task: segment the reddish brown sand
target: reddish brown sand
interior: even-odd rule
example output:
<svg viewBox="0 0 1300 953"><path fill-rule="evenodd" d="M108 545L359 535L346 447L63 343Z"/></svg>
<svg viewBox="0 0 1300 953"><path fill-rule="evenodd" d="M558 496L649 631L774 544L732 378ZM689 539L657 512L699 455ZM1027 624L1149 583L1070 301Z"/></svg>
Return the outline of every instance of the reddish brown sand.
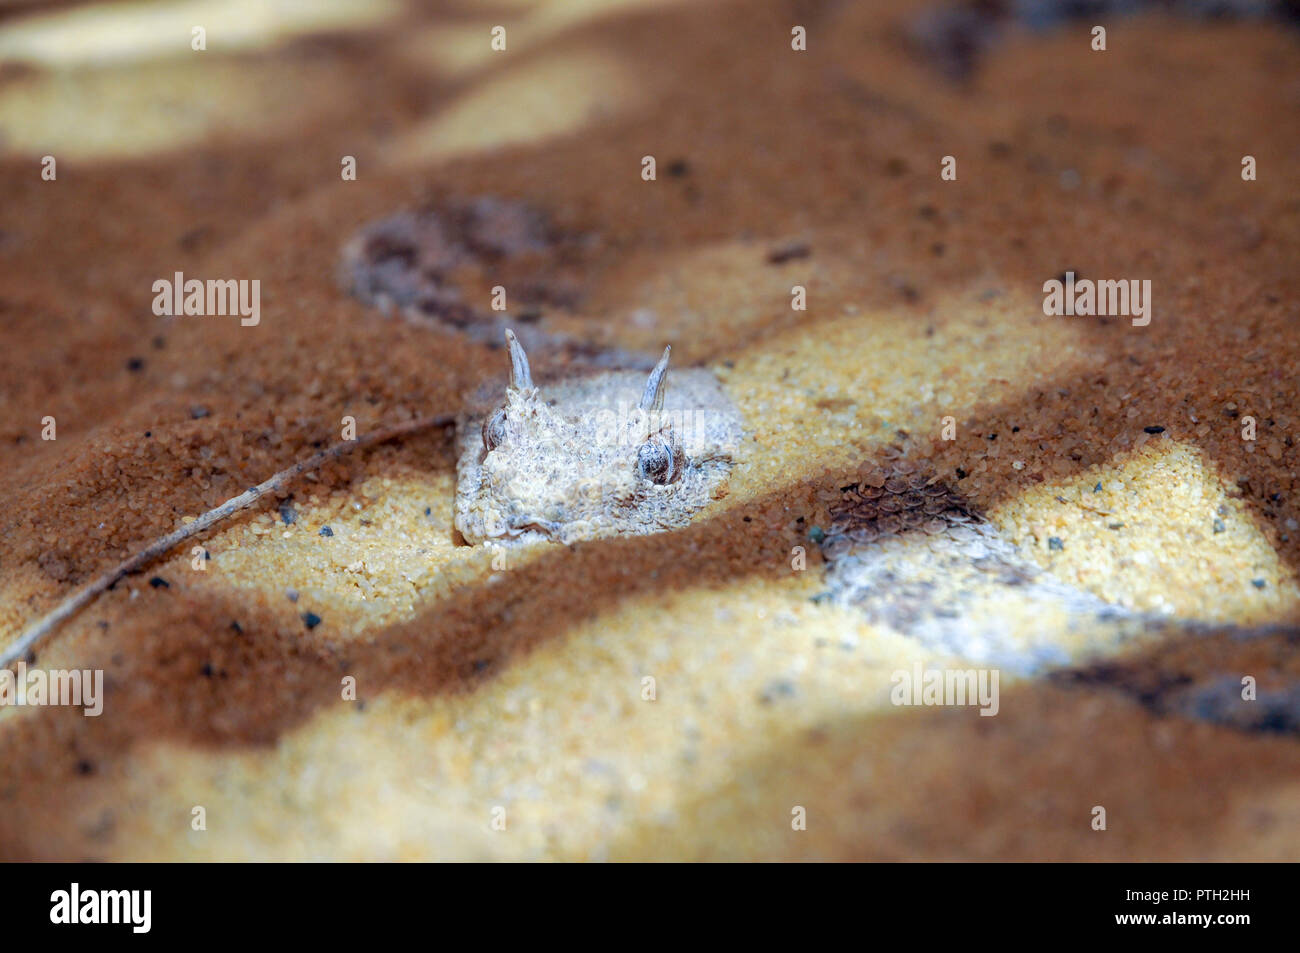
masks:
<svg viewBox="0 0 1300 953"><path fill-rule="evenodd" d="M412 203L488 194L532 201L570 232L587 235L577 307L552 319L566 332L714 368L754 431L725 499L679 533L529 549L505 571L452 538L453 446L443 431L355 454L293 487L294 526L270 502L206 535L206 572L183 550L100 598L38 652L37 666L104 668L108 694L98 719L64 709L0 710L0 856L8 859L481 858L1294 859L1300 846L1300 747L1295 734L1242 731L1159 712L1107 681L1004 678L999 716L889 705L890 672L935 659L907 639L813 600L822 563L808 537L840 485L897 450L957 484L1005 533L1064 579L1128 607L1241 624L1297 621L1297 419L1300 57L1295 37L1273 27L1143 19L1113 23L1107 53L1091 52L1085 27L1007 40L961 88L901 48L899 26L913 4L627 3L394 6L325 2L313 22L276 21L275 36L214 5L205 54L158 40L159 24L118 32L122 57L94 63L88 8L72 7L49 22L0 21L0 515L0 632L7 639L77 586L156 537L338 437L346 414L364 427L458 408L463 394L506 373L502 352L381 316L343 294L334 278L340 247L361 225ZM1126 649L1117 664L1136 679L1254 675L1263 689L1297 684L1296 639L1283 631L1250 639L1173 634ZM1153 322L1043 316L1041 283L1069 268L1087 277L1152 279ZM151 282L173 274L261 280L261 323L153 316ZM812 254L774 265L767 253L796 239ZM58 180L41 182L39 156L57 156ZM794 23L808 27L808 52L789 50ZM487 47L495 23L508 26L507 52ZM358 181L340 181L341 156L357 156ZM958 181L939 180L942 156L958 158ZM790 310L791 286L807 287L808 311ZM1245 154L1258 158L1258 182L1240 179ZM657 182L639 176L645 154L659 159ZM76 41L37 43L69 22ZM343 677L355 677L359 702L340 699ZM1258 440L1243 441L1241 416L1258 420ZM1091 830L1093 806L1107 808L1108 830ZM44 416L57 418L57 441L40 439ZM795 806L808 811L807 831L790 830Z"/></svg>

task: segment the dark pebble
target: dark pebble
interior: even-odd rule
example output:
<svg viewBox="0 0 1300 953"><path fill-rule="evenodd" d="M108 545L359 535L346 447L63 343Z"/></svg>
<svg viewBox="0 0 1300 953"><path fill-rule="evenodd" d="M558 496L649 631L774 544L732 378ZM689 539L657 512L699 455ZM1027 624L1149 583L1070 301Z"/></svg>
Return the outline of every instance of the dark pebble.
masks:
<svg viewBox="0 0 1300 953"><path fill-rule="evenodd" d="M314 613L310 612L302 613L302 619L308 630L313 629L321 623L322 619Z"/></svg>
<svg viewBox="0 0 1300 953"><path fill-rule="evenodd" d="M805 242L791 242L769 251L767 261L772 264L782 264L793 260L809 258L812 252L811 247Z"/></svg>
<svg viewBox="0 0 1300 953"><path fill-rule="evenodd" d="M289 501L284 501L280 506L278 511L281 518L286 525L291 525L296 523L297 517L296 511Z"/></svg>
<svg viewBox="0 0 1300 953"><path fill-rule="evenodd" d="M169 583L161 577L155 576L148 581L152 588L170 588Z"/></svg>
<svg viewBox="0 0 1300 953"><path fill-rule="evenodd" d="M1100 482L1095 485L1093 492L1098 493L1102 492L1103 486Z"/></svg>
<svg viewBox="0 0 1300 953"><path fill-rule="evenodd" d="M199 419L207 417L210 413L209 409L201 405L195 405L190 407L189 412L192 419Z"/></svg>
<svg viewBox="0 0 1300 953"><path fill-rule="evenodd" d="M1266 581L1262 579L1253 579L1252 584L1255 588L1263 590L1266 586Z"/></svg>
<svg viewBox="0 0 1300 953"><path fill-rule="evenodd" d="M213 666L209 663L204 663L200 670L200 674L204 677L208 678L212 678L214 673Z"/></svg>
<svg viewBox="0 0 1300 953"><path fill-rule="evenodd" d="M778 679L769 683L759 697L760 704L770 704L778 698L795 696L796 692L796 686L792 681L785 679Z"/></svg>
<svg viewBox="0 0 1300 953"><path fill-rule="evenodd" d="M76 769L77 773L81 775L91 775L94 771L94 766L89 760L81 760L77 762Z"/></svg>
<svg viewBox="0 0 1300 953"><path fill-rule="evenodd" d="M1064 542L1058 537L1050 537L1048 541L1049 546L1049 550L1060 551L1064 550Z"/></svg>
<svg viewBox="0 0 1300 953"><path fill-rule="evenodd" d="M1219 519L1215 519L1213 522L1213 532L1216 534L1224 532L1226 530L1226 526L1223 521Z"/></svg>
<svg viewBox="0 0 1300 953"><path fill-rule="evenodd" d="M819 526L813 526L809 532L809 537L812 542L816 544L820 544L824 541L826 534L824 530Z"/></svg>
<svg viewBox="0 0 1300 953"><path fill-rule="evenodd" d="M679 158L670 161L666 168L666 172L670 177L679 178L688 175L690 171L689 163L684 159Z"/></svg>
<svg viewBox="0 0 1300 953"><path fill-rule="evenodd" d="M1150 434L1157 434L1165 432L1165 427L1157 425L1147 426L1143 428L1145 433Z"/></svg>
<svg viewBox="0 0 1300 953"><path fill-rule="evenodd" d="M142 371L144 367L144 363L143 359L136 357L132 357L127 361L126 366L127 370L131 372L138 372Z"/></svg>
<svg viewBox="0 0 1300 953"><path fill-rule="evenodd" d="M964 479L968 476L967 472L962 468L958 467L955 472L959 480Z"/></svg>
<svg viewBox="0 0 1300 953"><path fill-rule="evenodd" d="M323 537L333 537L334 535L332 529L328 526L324 526L319 530L319 535Z"/></svg>

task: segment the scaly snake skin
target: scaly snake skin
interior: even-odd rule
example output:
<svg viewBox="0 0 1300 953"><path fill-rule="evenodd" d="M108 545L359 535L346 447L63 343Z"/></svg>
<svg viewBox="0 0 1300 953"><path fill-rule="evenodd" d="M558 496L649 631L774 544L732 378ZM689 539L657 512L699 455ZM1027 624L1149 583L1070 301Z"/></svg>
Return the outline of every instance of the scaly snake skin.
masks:
<svg viewBox="0 0 1300 953"><path fill-rule="evenodd" d="M935 475L917 472L909 461L898 461L889 469L872 470L861 481L841 488L841 499L831 506L832 524L821 546L828 563L826 599L861 610L870 621L913 637L941 653L1001 666L1021 674L1071 660L1061 637L1064 633L1092 648L1108 647L1144 629L1150 620L1055 579L1025 555Z"/></svg>

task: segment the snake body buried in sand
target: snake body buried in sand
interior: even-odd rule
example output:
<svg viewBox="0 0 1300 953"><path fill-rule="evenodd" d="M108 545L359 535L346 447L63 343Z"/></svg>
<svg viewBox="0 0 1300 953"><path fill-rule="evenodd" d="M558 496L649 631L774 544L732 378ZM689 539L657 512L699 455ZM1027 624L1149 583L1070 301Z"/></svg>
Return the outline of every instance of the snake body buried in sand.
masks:
<svg viewBox="0 0 1300 953"><path fill-rule="evenodd" d="M525 287L548 290L538 303L567 310L582 287L556 279L584 242L556 227L547 213L518 201L482 197L391 215L364 228L345 248L341 273L351 292L386 315L395 309L410 322L485 342L508 336L512 373L503 397L498 385L470 401L460 417L455 526L467 543L513 544L544 540L568 543L607 535L661 532L684 526L724 494L746 430L740 415L714 376L704 368L667 371L667 354L646 380L644 355L553 332L545 317L510 331L502 315L472 308L448 277L467 264L494 276L506 262L522 268ZM863 612L875 624L903 632L937 651L996 662L1021 672L1070 661L1052 633L1085 629L1101 649L1160 620L1132 613L1054 579L934 476L917 474L903 461L845 490L822 550L828 563L825 598ZM524 347L562 377L535 388ZM645 466L648 454L668 461L671 472L651 479ZM1011 629L1039 631L1038 639L1014 638Z"/></svg>
<svg viewBox="0 0 1300 953"><path fill-rule="evenodd" d="M709 371L693 369L668 375L668 351L646 380L639 372L606 372L537 388L521 344L507 331L512 371L503 399L487 399L461 420L455 525L468 543L572 542L604 536L663 532L684 526L724 492L744 431L740 416ZM900 632L943 654L985 661L1022 674L1072 661L1054 636L1076 631L1100 651L1168 621L1161 617L1132 612L1054 578L1003 536L959 494L905 460L869 472L861 482L842 487L824 543L827 590L821 598L862 611L872 623Z"/></svg>

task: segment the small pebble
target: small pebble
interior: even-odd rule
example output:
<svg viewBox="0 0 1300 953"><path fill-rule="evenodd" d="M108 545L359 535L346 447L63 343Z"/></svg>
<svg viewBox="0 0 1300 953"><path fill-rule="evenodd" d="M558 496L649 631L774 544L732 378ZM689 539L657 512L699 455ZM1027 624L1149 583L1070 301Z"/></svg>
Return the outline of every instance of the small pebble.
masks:
<svg viewBox="0 0 1300 953"><path fill-rule="evenodd" d="M1165 432L1165 427L1157 425L1147 426L1143 428L1145 433L1150 434L1157 434Z"/></svg>
<svg viewBox="0 0 1300 953"><path fill-rule="evenodd" d="M297 522L297 514L290 502L286 500L280 506L278 511L281 518L286 525L291 525Z"/></svg>
<svg viewBox="0 0 1300 953"><path fill-rule="evenodd" d="M1255 588L1263 590L1266 586L1266 581L1263 579L1253 579L1252 584Z"/></svg>
<svg viewBox="0 0 1300 953"><path fill-rule="evenodd" d="M677 178L687 175L690 171L689 163L685 159L679 158L670 161L666 167L666 171L669 176Z"/></svg>
<svg viewBox="0 0 1300 953"><path fill-rule="evenodd" d="M156 576L149 579L149 584L154 588L170 588L169 583L161 577Z"/></svg>
<svg viewBox="0 0 1300 953"><path fill-rule="evenodd" d="M779 697L793 697L796 693L796 685L788 679L778 679L769 683L760 695L758 700L763 704L770 704Z"/></svg>
<svg viewBox="0 0 1300 953"><path fill-rule="evenodd" d="M816 544L821 544L824 540L826 535L824 530L819 526L813 526L809 532L809 537L812 542Z"/></svg>
<svg viewBox="0 0 1300 953"><path fill-rule="evenodd" d="M134 373L139 372L144 369L144 363L143 359L136 357L132 357L127 361L126 366L127 370Z"/></svg>
<svg viewBox="0 0 1300 953"><path fill-rule="evenodd" d="M324 526L319 530L319 535L323 537L333 537L334 535L332 529L328 526Z"/></svg>
<svg viewBox="0 0 1300 953"><path fill-rule="evenodd" d="M192 419L199 419L207 417L210 413L209 409L201 405L194 405L190 407L189 412Z"/></svg>
<svg viewBox="0 0 1300 953"><path fill-rule="evenodd" d="M772 264L782 264L794 260L808 258L811 254L811 248L807 243L796 241L782 245L768 252L767 261Z"/></svg>
<svg viewBox="0 0 1300 953"><path fill-rule="evenodd" d="M1218 534L1224 532L1226 527L1223 521L1219 519L1215 519L1213 523L1213 533Z"/></svg>
<svg viewBox="0 0 1300 953"><path fill-rule="evenodd" d="M1049 546L1049 550L1060 551L1064 550L1064 542L1058 537L1050 537L1048 541Z"/></svg>
<svg viewBox="0 0 1300 953"><path fill-rule="evenodd" d="M286 596L291 603L295 603L298 601L299 595L296 589L289 588L284 591Z"/></svg>
<svg viewBox="0 0 1300 953"><path fill-rule="evenodd" d="M322 620L321 617L311 612L305 612L301 617L307 629L311 630L320 624Z"/></svg>

